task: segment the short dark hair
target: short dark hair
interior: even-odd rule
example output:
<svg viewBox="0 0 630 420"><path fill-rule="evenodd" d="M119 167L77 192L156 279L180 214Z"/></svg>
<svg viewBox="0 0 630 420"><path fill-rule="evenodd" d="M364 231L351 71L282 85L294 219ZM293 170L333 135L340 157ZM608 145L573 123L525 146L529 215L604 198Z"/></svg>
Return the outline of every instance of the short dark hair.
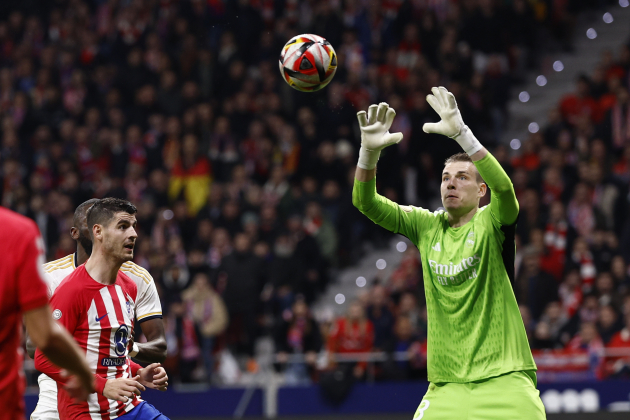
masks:
<svg viewBox="0 0 630 420"><path fill-rule="evenodd" d="M474 164L471 158L468 154L464 152L460 152L460 153L455 154L447 158L444 163L445 166L451 163L460 162L464 162L473 163L473 167L474 165ZM477 182L480 183L484 182L484 181L475 165L476 178Z"/></svg>
<svg viewBox="0 0 630 420"><path fill-rule="evenodd" d="M86 201L80 204L75 210L73 218L73 223L77 228L78 220L82 217L87 217L87 213L90 207L94 205L95 203L99 201L99 199L94 198Z"/></svg>
<svg viewBox="0 0 630 420"><path fill-rule="evenodd" d="M137 213L137 208L129 201L118 198L109 197L107 198L101 199L94 203L87 213L87 221L88 227L92 232L94 224L99 224L104 226L111 222L116 213L123 212L133 215Z"/></svg>

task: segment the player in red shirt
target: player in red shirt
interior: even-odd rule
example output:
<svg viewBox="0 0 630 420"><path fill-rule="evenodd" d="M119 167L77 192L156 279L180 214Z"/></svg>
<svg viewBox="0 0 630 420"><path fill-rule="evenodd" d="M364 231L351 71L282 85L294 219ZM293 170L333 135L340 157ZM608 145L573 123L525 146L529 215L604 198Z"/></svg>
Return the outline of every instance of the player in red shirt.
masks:
<svg viewBox="0 0 630 420"><path fill-rule="evenodd" d="M147 387L162 390L166 389L168 378L164 370L157 362L144 368L131 361L128 355L128 343L134 324L134 315L138 289L136 283L120 270L123 263L132 260L136 238L136 209L129 201L113 198L106 198L95 203L87 213L87 221L92 235L93 245L92 254L85 264L80 266L64 279L56 289L50 301L54 317L71 333L84 351L90 368L96 377L96 393L92 393L84 403L73 402L66 391L60 389L58 393L59 419L113 419L129 412L129 419L167 419L160 412L137 396ZM66 382L59 374L59 369L47 360L37 349L35 361L36 368L62 385Z"/></svg>
<svg viewBox="0 0 630 420"><path fill-rule="evenodd" d="M22 372L21 327L21 316L33 341L49 359L62 368L66 369L77 377L66 378L66 394L85 400L94 387L94 379L79 348L66 331L58 327L52 319L48 305L47 290L42 278L42 265L44 257L44 246L38 230L33 221L0 206L0 253L2 260L0 268L0 347L0 420L22 420L24 416L24 406L22 398L25 385Z"/></svg>

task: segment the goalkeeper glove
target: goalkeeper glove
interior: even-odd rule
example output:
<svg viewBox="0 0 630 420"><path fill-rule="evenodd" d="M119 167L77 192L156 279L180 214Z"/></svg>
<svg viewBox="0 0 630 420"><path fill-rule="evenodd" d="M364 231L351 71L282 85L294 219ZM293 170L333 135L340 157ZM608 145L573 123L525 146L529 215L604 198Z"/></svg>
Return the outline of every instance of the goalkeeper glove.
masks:
<svg viewBox="0 0 630 420"><path fill-rule="evenodd" d="M482 149L483 147L475 137L471 131L464 123L453 94L443 87L433 87L432 90L433 95L430 94L426 96L427 101L441 118L441 121L437 123L425 123L423 126L423 132L430 133L441 134L456 140L466 153L470 156Z"/></svg>
<svg viewBox="0 0 630 420"><path fill-rule="evenodd" d="M365 111L358 112L357 115L361 132L361 146L359 156L358 167L363 169L370 170L375 168L382 149L390 145L399 143L403 137L403 133L390 133L388 131L392 124L396 114L394 109L389 107L388 103L381 103L378 105L371 105L368 109L367 117Z"/></svg>

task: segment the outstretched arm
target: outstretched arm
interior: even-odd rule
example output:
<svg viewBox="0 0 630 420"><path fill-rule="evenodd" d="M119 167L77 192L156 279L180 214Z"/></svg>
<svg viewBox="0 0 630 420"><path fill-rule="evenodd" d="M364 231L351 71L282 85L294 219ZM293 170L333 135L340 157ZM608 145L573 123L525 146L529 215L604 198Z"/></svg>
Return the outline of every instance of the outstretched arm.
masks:
<svg viewBox="0 0 630 420"><path fill-rule="evenodd" d="M516 221L519 207L511 181L499 163L480 143L469 128L464 124L454 96L443 87L433 87L431 95L427 95L427 101L442 119L439 123L425 123L422 129L426 132L445 135L457 141L465 152L470 156L480 174L492 192L490 209L495 218L503 225L511 225Z"/></svg>
<svg viewBox="0 0 630 420"><path fill-rule="evenodd" d="M512 182L500 164L492 154L487 151L485 156L478 160L473 159L474 163L483 179L491 190L492 195L491 197L490 210L495 218L498 220L501 225L511 225L516 222L519 211L519 205L517 200Z"/></svg>
<svg viewBox="0 0 630 420"><path fill-rule="evenodd" d="M375 169L381 150L390 145L398 143L402 140L402 133L389 133L396 112L385 103L369 106L367 116L365 111L360 111L357 115L361 132L362 143L357 166L353 191L353 204L373 222L395 233L400 233L413 240L417 237L416 233L417 225L410 220L413 212L410 207L402 207L380 195L376 191Z"/></svg>

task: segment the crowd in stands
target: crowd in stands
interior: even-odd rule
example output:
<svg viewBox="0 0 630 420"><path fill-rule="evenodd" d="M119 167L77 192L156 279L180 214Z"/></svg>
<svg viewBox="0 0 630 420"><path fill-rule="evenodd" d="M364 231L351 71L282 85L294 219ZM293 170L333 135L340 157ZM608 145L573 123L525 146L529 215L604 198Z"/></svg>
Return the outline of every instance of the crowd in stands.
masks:
<svg viewBox="0 0 630 420"><path fill-rule="evenodd" d="M128 199L138 207L139 236L134 260L152 274L162 301L169 351L168 367L178 381L210 380L220 348L249 357L246 370L257 371L252 358L256 337L273 336L282 370L290 353L307 353L306 366L292 368L295 377L316 376L316 352L323 349L341 353L380 350L410 352L410 360L381 365L377 377L423 377L426 316L423 310L422 273L415 248L408 250L400 267L352 306L346 318L316 323L307 309L334 277L334 271L357 262L368 243L383 248L392 237L352 208L351 190L360 139L354 113L383 100L398 111L392 130L405 133L402 143L383 152L379 165L379 192L396 201L437 209L440 170L445 157L459 151L456 143L422 133L422 124L437 118L424 99L431 86L446 85L456 96L465 121L510 173L521 205L515 289L534 349L628 346L630 229L627 218L630 163L629 49L606 53L594 73L579 80L577 92L564 98L544 129L527 140L515 158L499 143L508 117L509 91L549 48L571 50L572 30L578 12L605 4L577 0L556 3L516 0L509 3L481 0L420 2L407 0L194 0L183 2L171 0L36 0L0 3L0 204L34 218L41 229L51 261L74 252L76 245L68 234L75 206L89 198L115 196ZM279 76L276 60L283 44L299 32L326 36L339 55L338 70L332 83L319 93L294 92ZM364 363L353 368L357 377L366 376Z"/></svg>

